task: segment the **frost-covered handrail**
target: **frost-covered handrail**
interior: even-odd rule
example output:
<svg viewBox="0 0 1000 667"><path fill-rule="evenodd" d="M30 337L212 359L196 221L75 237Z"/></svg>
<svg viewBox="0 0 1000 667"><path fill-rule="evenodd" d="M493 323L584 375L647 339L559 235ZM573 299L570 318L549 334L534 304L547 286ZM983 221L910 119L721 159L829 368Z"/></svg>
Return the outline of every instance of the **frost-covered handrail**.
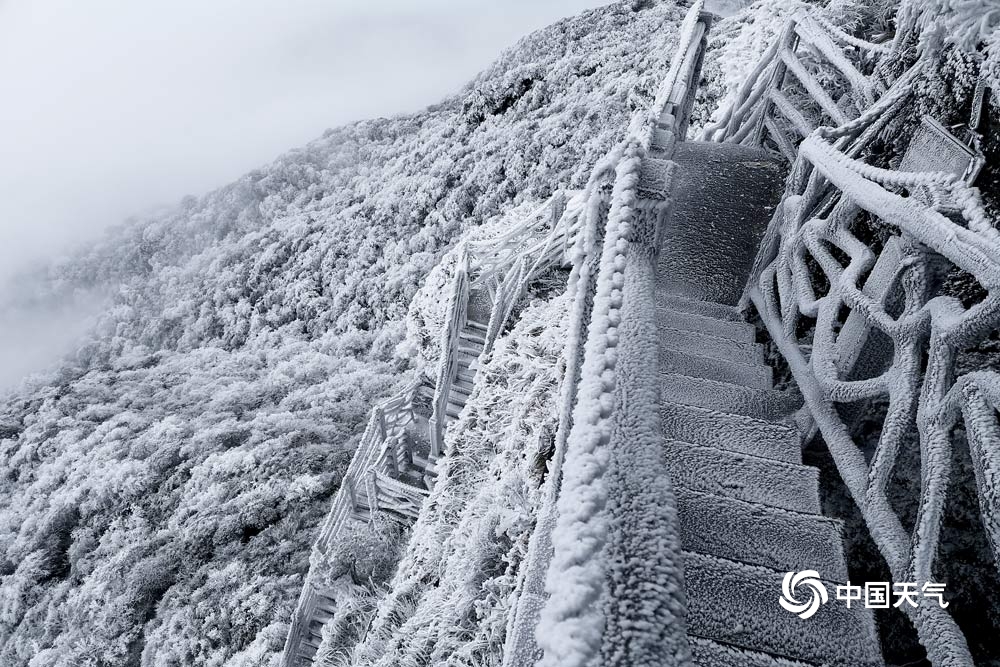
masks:
<svg viewBox="0 0 1000 667"><path fill-rule="evenodd" d="M466 247L461 246L459 253L450 292L448 306L440 340L438 368L432 405L432 413L429 420L430 428L431 458L437 458L443 451L444 428L449 395L453 382L458 370L458 362L460 335L466 321L469 290L469 265L470 259Z"/></svg>
<svg viewBox="0 0 1000 667"><path fill-rule="evenodd" d="M848 34L825 18L820 12L814 12L811 17L831 38L843 45L853 47L870 54L888 55L892 50L892 46L891 42L881 43L873 43Z"/></svg>
<svg viewBox="0 0 1000 667"><path fill-rule="evenodd" d="M530 264L542 260L538 267L543 270L549 266L554 257L546 257L545 253L551 249L565 249L571 247L577 240L581 227L579 219L583 204L580 191L558 191L507 231L495 237L470 241L468 248L474 271L473 286L482 286L501 279L517 262L524 260Z"/></svg>
<svg viewBox="0 0 1000 667"><path fill-rule="evenodd" d="M319 588L316 581L317 566L322 565L349 517L360 507L359 492L383 455L387 443L401 434L403 427L412 420L413 400L422 383L415 380L397 394L374 407L371 412L367 425L313 546L310 558L310 569L305 579L282 654L282 667L297 667L303 640L308 637L310 623L316 613L317 605L325 601L328 605L332 603ZM374 498L366 498L366 504L371 509Z"/></svg>
<svg viewBox="0 0 1000 667"><path fill-rule="evenodd" d="M717 121L704 128L700 138L709 141L762 145L771 144L791 162L795 160L795 146L819 125L843 125L853 120L874 104L887 91L880 78L863 73L875 60L889 53L889 45L873 44L846 34L825 20L819 11L806 12L802 10L787 22L776 42L771 45L749 75L733 100ZM799 87L796 95L789 95L787 81L790 73ZM803 97L810 101L803 105Z"/></svg>
<svg viewBox="0 0 1000 667"><path fill-rule="evenodd" d="M664 475L635 482L656 467L627 460L627 451L643 453L656 448L658 410L655 405L656 364L643 356L655 352L655 323L648 321L652 271L649 232L667 204L640 198L640 180L655 144L656 152L669 158L674 142L683 137L710 19L697 1L687 14L669 73L649 113L636 116L627 137L601 166L615 164L615 175L596 280L590 324L563 465L552 538L553 552L546 583L548 598L542 610L536 638L543 652L541 667L644 664L689 665L682 595L651 602L641 589L643 585L657 586L659 590L683 591L674 497ZM611 506L627 497L656 516L641 543L612 518ZM634 587L609 587L609 581L632 581L632 573L643 579ZM629 570L642 560L642 574Z"/></svg>
<svg viewBox="0 0 1000 667"><path fill-rule="evenodd" d="M877 168L851 157L835 143L864 131L857 126L850 131L823 128L801 142L787 191L771 223L772 243L764 243L748 294L791 370L838 468L895 580L932 583L946 495L951 479L951 429L961 417L966 425L985 527L995 552L1000 542L996 513L1000 506L1000 429L997 412L1000 378L995 372L978 371L955 378L956 358L971 350L1000 325L1000 238L979 202L977 192L955 176L941 173L909 173ZM917 609L904 605L933 664L949 666L972 665L964 636L948 612L924 598ZM902 447L913 432L919 437L920 482L917 521L909 533L889 500L892 472ZM882 431L870 463L837 410L836 405L875 399L888 403ZM946 272L960 272L977 284L981 294L969 307L941 286ZM944 198L919 196L919 188L945 193L959 208L946 215L934 204ZM862 224L873 225L885 243L863 242L856 233Z"/></svg>
<svg viewBox="0 0 1000 667"><path fill-rule="evenodd" d="M660 128L677 133L686 133L690 109L693 103L698 75L705 51L705 43L711 20L703 11L703 0L698 0L688 11L680 28L680 36L668 73L658 88L653 103L644 117L637 115L635 119L639 123L631 129L635 140L648 149L656 130ZM680 134L679 138L683 141L684 135Z"/></svg>
<svg viewBox="0 0 1000 667"><path fill-rule="evenodd" d="M560 389L559 419L553 445L553 453L543 491L536 527L530 538L514 610L509 619L503 654L503 667L534 667L539 650L535 635L541 609L544 603L545 576L553 554L552 535L556 522L556 503L562 479L562 470L578 387L583 356L584 339L590 322L604 228L602 218L607 201L606 183L613 177L615 164L611 159L605 159L594 168L581 198L585 203L580 214L580 230L569 253L572 268L568 282L568 294L572 304L566 343L563 350L565 370Z"/></svg>

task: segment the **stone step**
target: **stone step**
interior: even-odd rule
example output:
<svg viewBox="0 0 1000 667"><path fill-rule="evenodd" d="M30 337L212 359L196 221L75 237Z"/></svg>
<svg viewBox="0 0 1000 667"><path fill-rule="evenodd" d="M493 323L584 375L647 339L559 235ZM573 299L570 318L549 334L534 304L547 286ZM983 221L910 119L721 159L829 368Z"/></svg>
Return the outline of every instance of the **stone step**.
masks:
<svg viewBox="0 0 1000 667"><path fill-rule="evenodd" d="M743 415L769 421L776 421L784 419L801 406L801 399L788 393L769 389L763 390L755 389L740 385L673 373L661 373L661 398L665 401L711 409L726 413Z"/></svg>
<svg viewBox="0 0 1000 667"><path fill-rule="evenodd" d="M471 394L472 387L469 383L460 382L456 379L451 386L452 391L466 398Z"/></svg>
<svg viewBox="0 0 1000 667"><path fill-rule="evenodd" d="M451 387L459 389L461 393L467 395L471 394L473 387L473 381L474 375L467 374L463 376L460 372L454 380Z"/></svg>
<svg viewBox="0 0 1000 667"><path fill-rule="evenodd" d="M710 446L790 463L801 463L801 435L796 428L783 423L769 422L698 407L662 402L660 406L661 426L665 436L669 439Z"/></svg>
<svg viewBox="0 0 1000 667"><path fill-rule="evenodd" d="M768 654L738 648L717 642L696 637L689 637L689 643L695 667L814 667L807 663L782 658Z"/></svg>
<svg viewBox="0 0 1000 667"><path fill-rule="evenodd" d="M763 348L760 344L739 342L717 336L704 332L694 332L666 327L658 329L661 348L690 353L701 356L724 360L734 361L752 365L764 363L764 353Z"/></svg>
<svg viewBox="0 0 1000 667"><path fill-rule="evenodd" d="M685 298L689 303L679 300L679 308L722 319L742 320L734 307L719 304L736 304L742 295L762 236L783 193L786 168L786 162L766 152L732 144L706 143L684 142L677 143L671 159L677 163L670 213L662 223L660 231L661 246L656 258L658 293Z"/></svg>
<svg viewBox="0 0 1000 667"><path fill-rule="evenodd" d="M450 400L449 401L446 408L446 415L454 419L458 418L461 411L464 407L464 405L460 405Z"/></svg>
<svg viewBox="0 0 1000 667"><path fill-rule="evenodd" d="M727 320L733 322L745 322L745 319L738 309L734 306L699 300L670 294L660 293L657 297L657 305L672 310L722 320Z"/></svg>
<svg viewBox="0 0 1000 667"><path fill-rule="evenodd" d="M767 365L745 364L706 357L664 348L659 351L660 370L667 373L674 373L741 385L756 389L772 389L773 370Z"/></svg>
<svg viewBox="0 0 1000 667"><path fill-rule="evenodd" d="M848 577L843 552L842 522L814 514L803 514L788 510L707 493L678 488L676 493L682 545L685 550L698 552L782 571L816 570L824 580L844 583ZM781 486L782 480L776 477L770 481L770 486Z"/></svg>
<svg viewBox="0 0 1000 667"><path fill-rule="evenodd" d="M475 329L463 328L459 334L459 338L472 344L477 345L481 348L485 345L485 332Z"/></svg>
<svg viewBox="0 0 1000 667"><path fill-rule="evenodd" d="M795 511L806 514L820 514L820 505L818 495L818 470L810 466L779 461L713 447L667 439L664 444L670 478L677 487L710 493ZM773 484L774 479L780 479L782 484Z"/></svg>
<svg viewBox="0 0 1000 667"><path fill-rule="evenodd" d="M482 346L476 346L465 344L461 344L457 347L458 351L461 355L465 355L472 358L478 358L482 352Z"/></svg>
<svg viewBox="0 0 1000 667"><path fill-rule="evenodd" d="M423 471L430 474L435 474L436 457L427 457L423 456L418 453L413 453L412 458L413 466L419 470Z"/></svg>
<svg viewBox="0 0 1000 667"><path fill-rule="evenodd" d="M313 611L309 626L311 632L319 632L324 624L332 618L334 614L329 610L318 608L314 608Z"/></svg>
<svg viewBox="0 0 1000 667"><path fill-rule="evenodd" d="M480 332L484 334L488 331L488 324L476 321L477 320L467 319L466 321L465 328L471 330Z"/></svg>
<svg viewBox="0 0 1000 667"><path fill-rule="evenodd" d="M658 325L671 328L704 333L745 343L753 343L756 339L756 329L747 322L726 320L674 310L664 306L660 306L655 309Z"/></svg>
<svg viewBox="0 0 1000 667"><path fill-rule="evenodd" d="M751 650L818 664L848 667L883 667L872 613L855 602L849 610L844 601L835 599L835 584L822 582L828 593L828 603L820 605L816 614L805 620L780 606L783 572L712 556L685 551L683 555L685 587L687 594L687 628L690 635ZM812 594L810 588L801 585L796 589L797 599L804 601Z"/></svg>

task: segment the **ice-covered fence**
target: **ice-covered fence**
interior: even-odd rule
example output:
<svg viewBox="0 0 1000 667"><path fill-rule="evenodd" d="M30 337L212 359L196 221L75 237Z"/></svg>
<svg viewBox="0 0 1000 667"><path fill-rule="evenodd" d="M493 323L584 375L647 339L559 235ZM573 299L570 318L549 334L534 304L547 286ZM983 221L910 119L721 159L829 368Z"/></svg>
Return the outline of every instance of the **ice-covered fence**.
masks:
<svg viewBox="0 0 1000 667"><path fill-rule="evenodd" d="M469 293L469 254L464 244L460 249L451 287L445 321L442 327L440 347L440 356L431 416L429 422L430 428L431 458L436 459L443 451L444 430L449 394L458 370L458 364L460 333L465 325L466 315Z"/></svg>
<svg viewBox="0 0 1000 667"><path fill-rule="evenodd" d="M495 237L462 244L450 294L448 312L440 346L441 352L431 420L431 455L436 458L443 452L444 430L446 411L457 373L461 334L467 323L469 298L471 290L483 290L490 295L490 311L481 355L489 354L495 341L511 316L517 303L531 282L545 271L569 261L569 251L578 240L581 227L580 216L583 206L582 195L576 191L559 191L509 230Z"/></svg>
<svg viewBox="0 0 1000 667"><path fill-rule="evenodd" d="M817 127L825 125L841 126L855 119L874 104L887 91L887 85L875 67L876 61L890 51L890 45L872 43L850 36L823 19L819 13L802 11L787 23L777 41L769 48L744 82L732 103L717 121L703 130L702 139L720 142L724 141L752 145L772 145L791 162L795 159L796 145Z"/></svg>
<svg viewBox="0 0 1000 667"><path fill-rule="evenodd" d="M669 480L648 463L662 452L657 397L656 326L652 309L653 263L659 219L666 210L671 170L669 160L675 140L684 136L710 20L697 1L686 17L669 72L648 114L637 116L625 141L596 169L599 175L614 168L613 186L601 250L578 388L564 455L557 454L555 520L540 522L534 538L536 558L548 557L539 530L551 530L551 552L544 601L535 638L543 653L542 666L661 664L689 664L690 656L684 626L684 604L675 502ZM515 625L505 665L532 665L536 652L529 637ZM649 529L641 535L624 529L623 513L641 512ZM517 609L520 619L531 618L533 610ZM649 596L650 589L671 594ZM611 585L626 580L630 586Z"/></svg>
<svg viewBox="0 0 1000 667"><path fill-rule="evenodd" d="M469 242L468 250L475 272L475 284L487 286L503 279L504 275L518 262L524 260L530 263L538 263L540 268L546 268L569 257L567 253L577 238L581 228L580 213L583 203L580 191L559 191L527 215L516 225L498 236Z"/></svg>
<svg viewBox="0 0 1000 667"><path fill-rule="evenodd" d="M971 351L1000 326L1000 237L985 215L976 193L957 176L943 173L909 173L876 168L851 157L870 134L866 123L877 119L877 104L861 120L838 129L821 128L801 142L785 194L771 224L768 240L763 243L747 294L788 363L841 474L896 581L932 582L947 489L951 481L951 432L958 420L964 420L984 522L996 554L1000 538L996 517L1000 507L1000 428L997 421L1000 375L984 369L955 378L957 358ZM904 604L934 665L972 665L965 639L948 612L926 597L916 610ZM920 465L918 512L913 530L907 530L889 500L893 469L901 451L917 437ZM879 400L886 405L881 434L870 461L851 433L840 405ZM958 276L967 288L956 294L943 279Z"/></svg>
<svg viewBox="0 0 1000 667"><path fill-rule="evenodd" d="M571 248L579 241L582 225L581 218L584 202L582 193L578 191L557 193L513 230L496 239L490 239L470 245L470 254L477 259L477 271L473 282L476 287L484 287L494 296L484 352L488 352L510 317L517 302L534 279L554 266L569 263Z"/></svg>
<svg viewBox="0 0 1000 667"><path fill-rule="evenodd" d="M310 569L305 580L286 640L282 658L282 667L298 667L311 664L319 645L319 636L312 626L316 621L323 622L333 614L335 602L317 579L346 523L353 517L362 517L378 508L378 489L374 477L385 467L385 463L396 451L399 438L405 438L404 427L414 419L413 404L422 384L414 381L393 397L373 407L368 423L314 544L310 558Z"/></svg>

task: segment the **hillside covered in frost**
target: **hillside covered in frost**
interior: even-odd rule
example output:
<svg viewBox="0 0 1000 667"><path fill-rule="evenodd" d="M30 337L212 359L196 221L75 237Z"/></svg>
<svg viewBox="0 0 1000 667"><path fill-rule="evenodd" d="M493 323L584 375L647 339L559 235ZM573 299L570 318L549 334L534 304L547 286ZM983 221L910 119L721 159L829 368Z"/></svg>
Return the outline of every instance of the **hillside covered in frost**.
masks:
<svg viewBox="0 0 1000 667"><path fill-rule="evenodd" d="M457 95L417 115L360 122L340 128L221 189L156 216L130 221L73 255L19 278L0 292L0 322L85 301L95 322L61 362L0 395L0 665L24 665L274 665L308 564L309 548L373 406L418 370L397 348L404 339L408 307L423 279L465 230L497 219L518 204L542 200L556 189L582 186L595 162L620 138L633 111L646 105L667 68L682 10L671 3L623 2L567 19L521 40ZM550 392L557 380L555 343L561 307L558 296L539 294L496 355L497 381L483 388L482 405L507 403L504 392ZM540 401L483 418L476 437L481 456L454 464L498 470L488 433L491 419L510 431L510 413L546 409ZM461 525L460 535L503 529L524 536L516 506ZM364 651L383 651L398 638L393 619L380 617ZM419 579L419 559L397 573L400 582ZM438 502L454 508L470 499L441 490ZM544 448L544 419L539 431L519 434ZM411 597L416 607L438 604L414 588ZM510 370L530 357L543 359L521 375ZM488 640L457 638L471 653ZM477 633L497 632L499 620L477 625ZM533 473L527 469L508 478L514 488ZM437 594L469 603L458 589ZM434 555L435 542L413 545ZM372 560L368 582L381 575Z"/></svg>

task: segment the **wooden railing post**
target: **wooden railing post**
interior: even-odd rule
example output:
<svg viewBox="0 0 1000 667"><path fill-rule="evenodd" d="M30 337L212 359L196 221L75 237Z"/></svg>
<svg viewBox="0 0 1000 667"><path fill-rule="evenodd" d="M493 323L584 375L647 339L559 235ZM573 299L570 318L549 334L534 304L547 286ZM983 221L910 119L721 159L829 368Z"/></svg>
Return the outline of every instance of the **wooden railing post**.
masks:
<svg viewBox="0 0 1000 667"><path fill-rule="evenodd" d="M437 378L429 433L432 459L439 457L443 451L443 434L449 395L457 370L459 334L465 323L469 292L469 255L464 245L460 251L452 284L452 291L441 335L439 368Z"/></svg>
<svg viewBox="0 0 1000 667"><path fill-rule="evenodd" d="M766 124L766 120L773 104L771 97L771 92L782 88L787 67L781 55L786 48L794 51L797 39L795 30L796 22L792 20L786 24L779 38L779 44L771 77L761 102L762 106L759 117L754 131L752 143L756 146L762 146Z"/></svg>

